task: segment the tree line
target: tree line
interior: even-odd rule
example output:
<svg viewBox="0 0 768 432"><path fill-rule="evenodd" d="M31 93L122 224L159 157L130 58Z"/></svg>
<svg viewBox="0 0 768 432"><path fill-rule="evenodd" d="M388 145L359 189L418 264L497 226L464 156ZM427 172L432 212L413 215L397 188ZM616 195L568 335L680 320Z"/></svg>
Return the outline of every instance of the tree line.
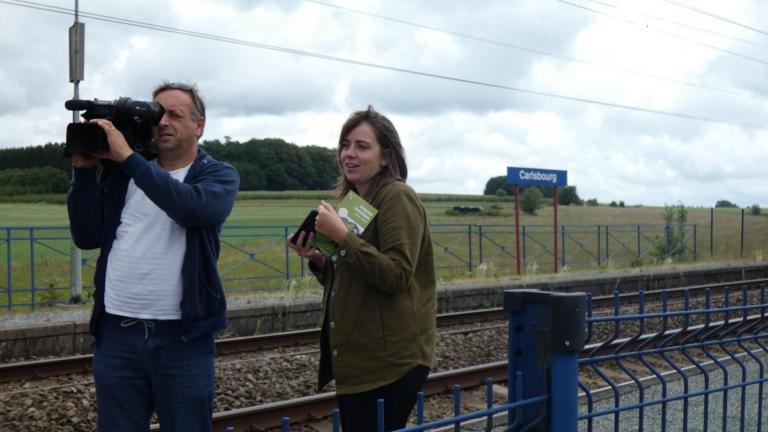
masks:
<svg viewBox="0 0 768 432"><path fill-rule="evenodd" d="M506 176L499 176L488 179L483 195L514 195L514 185L508 184ZM564 205L579 205L583 204L583 200L579 197L575 186L567 186L558 189L558 203ZM521 185L519 189L521 196L521 201L524 196L538 195L540 198L553 199L554 192L552 187L529 186Z"/></svg>
<svg viewBox="0 0 768 432"><path fill-rule="evenodd" d="M256 139L240 142L226 138L224 142L217 140L204 140L200 146L218 160L229 163L237 169L241 178L240 190L266 190L271 191L294 190L327 190L333 188L340 174L334 150L318 146L305 146L301 147L278 138ZM72 166L71 160L64 157L64 143L49 143L41 146L5 149L0 150L0 194L7 196L27 194L62 193L66 191L71 178Z"/></svg>
<svg viewBox="0 0 768 432"><path fill-rule="evenodd" d="M204 141L202 145L214 158L232 164L239 172L241 179L240 190L264 190L273 191L296 190L327 190L333 188L340 174L334 150L312 145L301 147L278 138L252 139L242 143L226 138L223 143L218 140Z"/></svg>
<svg viewBox="0 0 768 432"><path fill-rule="evenodd" d="M534 214L540 208L542 199L552 200L554 195L553 187L533 186L520 185L519 189L520 193L520 207L525 213ZM562 188L558 188L558 203L564 205L584 205L592 207L600 205L595 197L586 200L582 200L577 193L576 186L567 186ZM487 181L483 195L487 195L506 196L514 194L514 185L508 184L506 176L492 177ZM715 204L714 208L739 208L739 206L727 200L718 200ZM762 214L762 210L759 204L753 204L747 207L753 216ZM618 201L613 200L607 205L610 207L618 207L623 208L626 206L623 200Z"/></svg>

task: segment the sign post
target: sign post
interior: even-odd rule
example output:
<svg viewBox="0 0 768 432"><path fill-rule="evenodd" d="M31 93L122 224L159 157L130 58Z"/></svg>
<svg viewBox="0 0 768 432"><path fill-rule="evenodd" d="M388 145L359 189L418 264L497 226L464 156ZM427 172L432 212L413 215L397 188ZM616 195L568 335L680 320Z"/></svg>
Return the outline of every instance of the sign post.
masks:
<svg viewBox="0 0 768 432"><path fill-rule="evenodd" d="M517 274L521 275L520 236L519 209L520 198L519 185L534 186L553 186L554 209L553 226L553 252L554 272L558 273L558 186L562 187L567 186L567 171L531 168L507 167L507 183L515 186L515 214L516 258Z"/></svg>
<svg viewBox="0 0 768 432"><path fill-rule="evenodd" d="M79 99L79 83L84 80L84 42L85 24L79 21L79 8L78 1L75 0L75 8L74 23L69 29L69 78L74 86L74 99ZM77 248L73 242L71 246L70 275L70 303L82 303L82 271L81 250ZM73 123L79 122L79 111L73 111Z"/></svg>

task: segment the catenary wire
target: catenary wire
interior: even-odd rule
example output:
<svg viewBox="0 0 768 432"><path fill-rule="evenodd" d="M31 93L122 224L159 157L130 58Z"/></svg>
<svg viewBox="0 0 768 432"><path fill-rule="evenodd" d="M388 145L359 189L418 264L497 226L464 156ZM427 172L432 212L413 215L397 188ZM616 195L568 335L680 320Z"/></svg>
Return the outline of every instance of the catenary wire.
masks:
<svg viewBox="0 0 768 432"><path fill-rule="evenodd" d="M638 11L632 11L632 12L644 15L655 20L686 28L703 33L711 34L712 35L763 48L768 48L768 44L765 44L725 34L712 30L697 26L692 25L669 19L660 16ZM590 2L617 9L627 9L627 8L611 3L599 0L586 0Z"/></svg>
<svg viewBox="0 0 768 432"><path fill-rule="evenodd" d="M563 4L588 11L600 15L643 28L650 29L658 33L700 45L704 47L757 63L768 66L768 61L760 59L730 50L712 45L683 36L656 28L648 27L642 23L621 17L566 0L553 0Z"/></svg>
<svg viewBox="0 0 768 432"><path fill-rule="evenodd" d="M154 24L81 11L79 13L80 18L90 18L96 20L182 35L285 53L343 63L431 78L509 91L564 100L646 113L719 124L726 124L753 129L765 129L768 125L736 121L692 114L646 108L585 98L523 88L415 70L346 58L291 48L238 39ZM0 3L5 4L24 7L62 14L73 15L73 10L20 0L0 0Z"/></svg>
<svg viewBox="0 0 768 432"><path fill-rule="evenodd" d="M316 0L304 0L307 2L337 9L353 13L398 23L463 38L514 49L534 54L551 57L559 59L591 66L610 69L621 72L680 85L692 87L744 97L752 98L762 100L768 100L768 98L758 95L725 89L673 79L659 75L618 67L598 62L576 58L526 47L510 43L476 36L454 31L395 18L350 8ZM768 44L764 47L768 48Z"/></svg>
<svg viewBox="0 0 768 432"><path fill-rule="evenodd" d="M768 32L724 17L684 4L678 1L672 0L663 0L676 6L716 19L734 25L759 33L764 35L768 35Z"/></svg>

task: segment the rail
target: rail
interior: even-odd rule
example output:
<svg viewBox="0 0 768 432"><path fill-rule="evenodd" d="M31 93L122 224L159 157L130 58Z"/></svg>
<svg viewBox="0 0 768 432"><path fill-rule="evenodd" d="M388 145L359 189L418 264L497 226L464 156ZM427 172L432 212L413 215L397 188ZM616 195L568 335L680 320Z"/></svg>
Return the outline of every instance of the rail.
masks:
<svg viewBox="0 0 768 432"><path fill-rule="evenodd" d="M682 297L687 291L692 299L703 298L703 293L708 290L712 293L721 293L727 289L740 288L755 289L768 284L768 277L750 280L699 285L682 288L649 291L641 293L617 293L613 295L590 297L590 312L604 314L612 312L616 301L624 308L636 306L642 294L644 304L659 302L666 296L667 305L671 304L676 297ZM90 371L93 355L88 354L60 358L17 362L0 365L0 382L8 382L17 380L74 373L81 373ZM319 328L304 330L219 339L216 342L216 350L221 356L318 342L319 338ZM438 314L437 323L440 328L453 325L477 323L507 319L503 307L477 310Z"/></svg>
<svg viewBox="0 0 768 432"><path fill-rule="evenodd" d="M733 289L726 286L716 293L705 287L702 299L694 301L689 289L660 293L660 303L649 305L643 292L639 292L635 305L621 304L618 293L612 297L613 312L599 316L593 315L593 301L584 305L588 315L580 318L587 332L579 334L584 327L574 329L568 314L582 308L561 294L518 291L505 292L505 310L509 312L508 403L494 408L489 394L488 409L463 414L457 409L454 416L404 429L409 432L430 430L450 424L460 431L461 424L473 420L485 420L487 431L493 428L493 417L506 409L506 430L531 429L556 431L631 430L761 430L766 420L763 398L768 357L768 330L766 285ZM578 359L570 360L568 352L579 350ZM672 306L669 297L678 297L683 301ZM454 393L457 407L460 396L458 384ZM512 294L519 296L517 300L508 300ZM287 420L283 419L283 430L287 430ZM418 418L423 418L420 405ZM577 389L581 389L581 405Z"/></svg>

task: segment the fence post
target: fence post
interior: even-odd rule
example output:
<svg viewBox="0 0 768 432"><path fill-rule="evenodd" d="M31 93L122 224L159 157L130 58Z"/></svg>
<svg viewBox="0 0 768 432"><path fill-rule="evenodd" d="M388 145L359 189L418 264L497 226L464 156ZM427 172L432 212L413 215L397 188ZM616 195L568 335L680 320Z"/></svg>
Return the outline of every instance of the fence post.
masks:
<svg viewBox="0 0 768 432"><path fill-rule="evenodd" d="M740 257L743 258L744 254L744 246L745 224L745 210L741 208L741 229L740 242L741 246L740 251Z"/></svg>
<svg viewBox="0 0 768 432"><path fill-rule="evenodd" d="M6 261L7 288L8 310L12 310L13 301L12 280L12 263L11 256L12 258L11 241L11 229L6 227L6 253L7 263Z"/></svg>
<svg viewBox="0 0 768 432"><path fill-rule="evenodd" d="M562 224L561 229L561 268L567 266L566 259L566 226Z"/></svg>
<svg viewBox="0 0 768 432"><path fill-rule="evenodd" d="M695 223L693 226L693 257L694 263L697 259L697 226Z"/></svg>
<svg viewBox="0 0 768 432"><path fill-rule="evenodd" d="M484 237L483 229L483 225L478 225L478 243L479 241L478 250L479 248L478 253L479 265L482 265L484 260L483 255L483 235Z"/></svg>
<svg viewBox="0 0 768 432"><path fill-rule="evenodd" d="M291 278L290 261L290 249L287 243L288 242L284 242L284 247L285 277L288 282ZM284 230L283 234L283 238L287 238L289 234L289 230L288 226L284 226L283 229Z"/></svg>
<svg viewBox="0 0 768 432"><path fill-rule="evenodd" d="M712 258L713 254L713 249L714 241L713 243L714 235L714 208L711 208L710 211L710 255Z"/></svg>
<svg viewBox="0 0 768 432"><path fill-rule="evenodd" d="M70 298L69 303L76 304L82 303L82 267L81 252L79 248L72 243L71 247L70 272Z"/></svg>
<svg viewBox="0 0 768 432"><path fill-rule="evenodd" d="M585 331L586 293L558 293L535 290L506 290L504 294L504 306L509 322L508 372L509 376L510 402L523 400L545 395L550 395L546 403L526 407L509 416L508 424L515 424L530 430L540 431L575 432L578 426L578 352L584 347Z"/></svg>
<svg viewBox="0 0 768 432"><path fill-rule="evenodd" d="M35 234L33 228L29 228L29 238L30 260L30 290L31 306L33 311L37 310L36 309L36 286L35 263Z"/></svg>
<svg viewBox="0 0 768 432"><path fill-rule="evenodd" d="M468 242L468 271L471 272L473 267L472 246L472 224L468 224L467 228Z"/></svg>
<svg viewBox="0 0 768 432"><path fill-rule="evenodd" d="M522 264L524 268L527 266L527 260L526 239L526 225L522 225Z"/></svg>
<svg viewBox="0 0 768 432"><path fill-rule="evenodd" d="M599 268L601 265L601 228L599 224L597 226L597 264Z"/></svg>

